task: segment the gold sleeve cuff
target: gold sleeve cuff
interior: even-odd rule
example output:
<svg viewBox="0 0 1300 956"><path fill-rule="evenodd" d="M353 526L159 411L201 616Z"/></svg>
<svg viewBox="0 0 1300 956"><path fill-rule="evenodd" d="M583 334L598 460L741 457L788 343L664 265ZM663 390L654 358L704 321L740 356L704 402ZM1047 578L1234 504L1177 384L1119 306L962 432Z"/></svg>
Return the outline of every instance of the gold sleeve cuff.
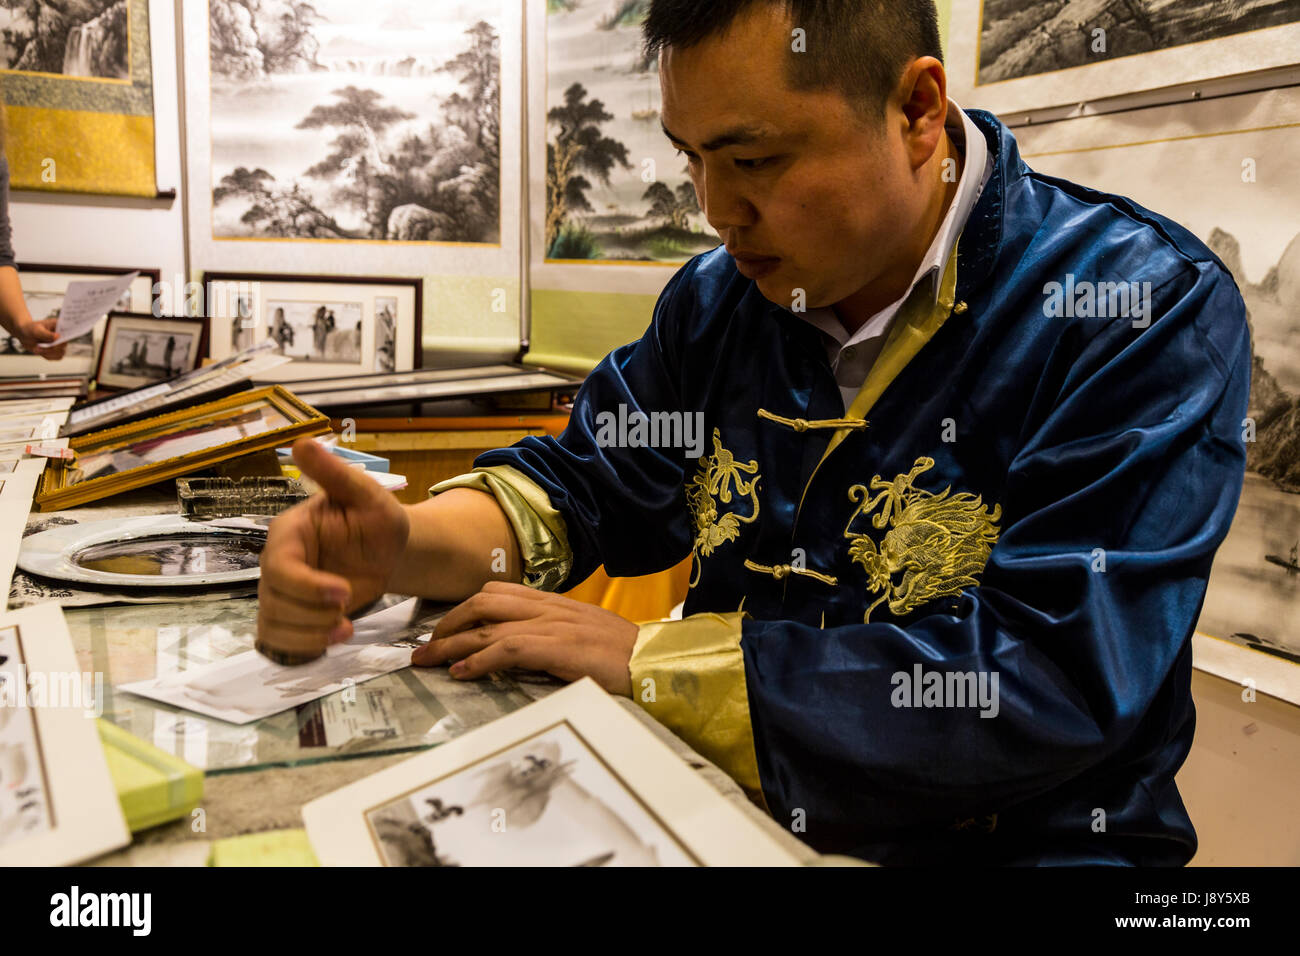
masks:
<svg viewBox="0 0 1300 956"><path fill-rule="evenodd" d="M681 619L642 624L629 663L633 698L650 714L729 775L752 797L762 802L761 786L750 718L743 656L740 646L744 612L700 613Z"/></svg>
<svg viewBox="0 0 1300 956"><path fill-rule="evenodd" d="M554 591L566 581L572 568L572 554L563 517L552 505L545 491L521 471L506 465L478 467L471 472L439 482L428 489L431 497L452 488L465 487L493 494L513 528L523 560L522 583L539 590Z"/></svg>

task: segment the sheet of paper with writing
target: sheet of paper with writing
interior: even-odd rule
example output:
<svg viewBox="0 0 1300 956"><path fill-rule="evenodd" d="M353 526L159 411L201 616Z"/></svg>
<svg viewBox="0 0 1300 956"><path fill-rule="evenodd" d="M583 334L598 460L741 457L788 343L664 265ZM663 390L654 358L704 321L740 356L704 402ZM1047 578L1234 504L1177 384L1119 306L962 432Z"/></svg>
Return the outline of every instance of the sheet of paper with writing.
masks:
<svg viewBox="0 0 1300 956"><path fill-rule="evenodd" d="M139 273L133 272L124 275L101 280L77 280L69 283L60 309L56 330L58 337L53 342L41 344L38 348L49 348L79 338L94 327L119 302Z"/></svg>

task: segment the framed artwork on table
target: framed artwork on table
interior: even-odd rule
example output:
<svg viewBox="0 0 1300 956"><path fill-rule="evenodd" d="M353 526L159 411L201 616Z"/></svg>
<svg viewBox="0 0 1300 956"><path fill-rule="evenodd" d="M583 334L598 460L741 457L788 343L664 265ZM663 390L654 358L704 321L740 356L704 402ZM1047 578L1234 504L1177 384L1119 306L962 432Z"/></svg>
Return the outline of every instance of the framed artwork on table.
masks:
<svg viewBox="0 0 1300 956"><path fill-rule="evenodd" d="M308 837L322 866L794 866L801 862L716 790L589 677L414 758L392 766L309 803L302 810Z"/></svg>
<svg viewBox="0 0 1300 956"><path fill-rule="evenodd" d="M34 320L58 316L68 284L73 281L97 279L134 272L140 273L114 309L152 315L155 288L160 279L159 269L94 267L20 263L17 267L27 308ZM64 376L89 376L94 370L96 355L103 336L106 319L98 323L91 332L69 343L62 359L52 361L24 351L18 340L0 330L0 378L55 375Z"/></svg>
<svg viewBox="0 0 1300 956"><path fill-rule="evenodd" d="M147 314L112 312L107 318L95 372L96 386L117 389L131 389L167 381L196 368L203 353L206 320L199 318L157 318Z"/></svg>
<svg viewBox="0 0 1300 956"><path fill-rule="evenodd" d="M36 499L38 510L55 510L73 506L167 479L187 475L232 458L285 445L295 439L329 432L329 419L281 387L275 386L237 393L212 402L70 439L71 459L52 459L42 476Z"/></svg>
<svg viewBox="0 0 1300 956"><path fill-rule="evenodd" d="M130 843L129 833L92 716L96 696L91 674L81 671L61 608L48 604L0 614L0 684L12 698L18 688L23 692L21 702L7 701L0 725L0 826L0 866L66 865L89 859ZM0 505L0 524L19 533L26 518L26 503ZM21 535L15 533L0 558L11 571ZM58 677L64 688L58 696L36 690L49 685ZM43 682L28 680L39 675Z"/></svg>
<svg viewBox="0 0 1300 956"><path fill-rule="evenodd" d="M202 280L210 310L210 357L217 361L269 339L290 362L258 376L259 382L288 382L325 377L409 371L421 365L422 285L419 279L321 276L304 276L206 272Z"/></svg>

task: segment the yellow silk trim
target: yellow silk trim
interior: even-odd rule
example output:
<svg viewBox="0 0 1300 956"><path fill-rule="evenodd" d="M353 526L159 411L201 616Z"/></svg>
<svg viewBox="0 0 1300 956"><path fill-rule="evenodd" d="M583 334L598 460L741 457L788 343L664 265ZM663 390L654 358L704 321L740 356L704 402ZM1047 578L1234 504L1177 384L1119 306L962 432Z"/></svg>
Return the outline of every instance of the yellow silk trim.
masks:
<svg viewBox="0 0 1300 956"><path fill-rule="evenodd" d="M452 488L465 487L493 494L513 528L523 560L523 583L538 590L554 591L566 581L572 568L573 558L563 517L552 505L546 492L526 475L509 465L479 467L469 473L441 481L428 489L431 497Z"/></svg>
<svg viewBox="0 0 1300 956"><path fill-rule="evenodd" d="M864 419L843 418L810 420L801 418L789 418L775 414L763 408L758 408L757 416L789 427L798 432L828 428L857 430L868 427L868 423Z"/></svg>
<svg viewBox="0 0 1300 956"><path fill-rule="evenodd" d="M153 197L158 193L155 171L154 117L20 106L8 106L11 187L17 189L108 194ZM49 171L54 181L46 181L47 159L55 161Z"/></svg>
<svg viewBox="0 0 1300 956"><path fill-rule="evenodd" d="M749 710L743 655L740 646L744 612L700 613L681 619L642 624L629 664L633 697L647 712L734 779L753 798L763 800Z"/></svg>
<svg viewBox="0 0 1300 956"><path fill-rule="evenodd" d="M744 567L753 571L769 574L778 580L782 580L793 574L811 577L829 585L837 585L836 577L805 568L797 567L788 564L772 566L763 565L745 558Z"/></svg>

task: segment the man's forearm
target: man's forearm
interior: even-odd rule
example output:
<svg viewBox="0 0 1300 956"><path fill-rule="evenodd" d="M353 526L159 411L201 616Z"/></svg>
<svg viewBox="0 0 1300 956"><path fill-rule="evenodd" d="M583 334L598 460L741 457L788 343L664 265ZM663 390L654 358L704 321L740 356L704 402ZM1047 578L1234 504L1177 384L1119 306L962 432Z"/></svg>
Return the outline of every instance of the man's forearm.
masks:
<svg viewBox="0 0 1300 956"><path fill-rule="evenodd" d="M0 323L9 333L17 335L22 327L31 321L30 315L23 296L18 271L12 266L0 266Z"/></svg>
<svg viewBox="0 0 1300 956"><path fill-rule="evenodd" d="M410 532L405 553L389 585L389 591L451 601L462 600L479 591L487 581L522 582L522 557L512 526L493 495L468 488L452 488L418 504L406 506L410 522Z"/></svg>

